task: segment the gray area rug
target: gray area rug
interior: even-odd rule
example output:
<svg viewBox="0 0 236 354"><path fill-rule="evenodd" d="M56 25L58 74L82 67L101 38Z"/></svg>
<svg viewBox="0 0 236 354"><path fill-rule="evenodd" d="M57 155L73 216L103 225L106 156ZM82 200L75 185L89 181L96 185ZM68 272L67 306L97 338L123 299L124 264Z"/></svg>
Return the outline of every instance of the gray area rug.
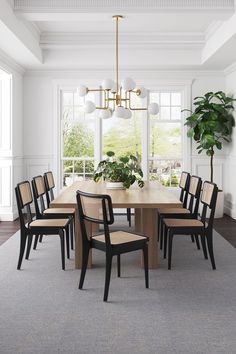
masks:
<svg viewBox="0 0 236 354"><path fill-rule="evenodd" d="M218 234L213 235L217 270L213 272L209 261L204 260L202 252L197 250L187 237L175 237L173 247L173 269L168 272L166 262L160 258L160 269L150 271L150 289L145 289L143 269L139 266L140 256L139 252L122 256L122 276L119 280L116 276L116 261L114 261L108 304L102 301L104 281L104 254L98 251L94 253L94 268L87 271L84 291L77 290L80 270L74 270L74 258L66 262L66 271L61 270L59 237L47 236L36 252L32 251L30 261L23 261L22 270L16 271L19 247L19 232L0 247L0 354L17 353L25 354L84 353L156 353L160 354L177 353L236 353L236 250Z"/></svg>

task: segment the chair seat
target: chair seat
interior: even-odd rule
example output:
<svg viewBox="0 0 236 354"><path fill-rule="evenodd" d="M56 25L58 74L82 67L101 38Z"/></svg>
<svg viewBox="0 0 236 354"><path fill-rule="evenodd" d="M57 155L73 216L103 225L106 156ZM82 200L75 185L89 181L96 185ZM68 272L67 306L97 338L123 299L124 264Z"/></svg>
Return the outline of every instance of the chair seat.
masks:
<svg viewBox="0 0 236 354"><path fill-rule="evenodd" d="M122 231L111 232L110 235L111 245L115 245L122 244L130 242L139 241L143 241L147 240L147 237L134 234ZM102 235L94 236L92 238L97 241L99 241L105 243L105 237L103 233Z"/></svg>
<svg viewBox="0 0 236 354"><path fill-rule="evenodd" d="M190 213L189 209L183 208L164 208L162 209L158 209L159 214L190 214Z"/></svg>
<svg viewBox="0 0 236 354"><path fill-rule="evenodd" d="M71 208L49 208L44 210L44 214L64 214L73 215L75 213L75 209Z"/></svg>
<svg viewBox="0 0 236 354"><path fill-rule="evenodd" d="M164 222L167 227L203 227L204 225L200 220L192 219L164 219Z"/></svg>
<svg viewBox="0 0 236 354"><path fill-rule="evenodd" d="M63 227L67 226L68 222L68 219L38 219L33 221L29 224L29 228L38 227Z"/></svg>

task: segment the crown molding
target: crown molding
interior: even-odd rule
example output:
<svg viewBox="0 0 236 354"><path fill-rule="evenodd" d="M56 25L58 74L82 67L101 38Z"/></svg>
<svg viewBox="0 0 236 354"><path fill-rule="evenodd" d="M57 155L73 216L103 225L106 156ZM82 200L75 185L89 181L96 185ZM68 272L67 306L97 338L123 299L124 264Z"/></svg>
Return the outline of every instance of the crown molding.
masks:
<svg viewBox="0 0 236 354"><path fill-rule="evenodd" d="M236 62L234 62L234 63L227 67L224 71L225 75L228 75L236 71Z"/></svg>
<svg viewBox="0 0 236 354"><path fill-rule="evenodd" d="M204 77L225 77L224 71L220 70L188 70L190 69L182 70L161 70L160 68L152 67L147 68L149 69L141 68L137 69L129 68L120 71L120 74L125 76L129 75L141 79L146 78L154 80L158 78L162 78L163 80L174 79L183 80ZM80 80L80 81L92 76L94 80L102 80L105 76L110 77L114 76L114 70L108 69L106 68L102 69L98 69L84 68L82 69L69 70L67 69L38 69L40 70L32 69L33 70L28 69L25 73L24 77L41 77L53 79L58 79L60 78L64 80L70 79Z"/></svg>
<svg viewBox="0 0 236 354"><path fill-rule="evenodd" d="M6 70L10 73L12 73L12 69L13 70L21 75L24 75L25 71L25 70L22 66L17 63L10 57L4 52L0 49L0 69L1 67Z"/></svg>
<svg viewBox="0 0 236 354"><path fill-rule="evenodd" d="M225 10L233 10L235 7L234 0L145 0L147 1L139 0L56 0L14 0L14 10L21 12L47 12L71 10L81 12L89 11L90 12L104 12L111 10L138 11L150 12L164 10L214 10L218 11Z"/></svg>
<svg viewBox="0 0 236 354"><path fill-rule="evenodd" d="M121 44L120 47L139 47L143 48L150 47L152 48L166 46L171 46L171 48L181 46L194 48L196 47L201 48L205 43L204 34L200 33L164 33L156 32L158 33L151 32L153 33L146 33L142 34L138 33L132 33L120 34L120 40ZM82 33L54 32L42 32L40 39L40 46L44 49L59 49L60 47L63 49L68 47L72 48L75 47L101 47L114 47L114 35L111 33Z"/></svg>

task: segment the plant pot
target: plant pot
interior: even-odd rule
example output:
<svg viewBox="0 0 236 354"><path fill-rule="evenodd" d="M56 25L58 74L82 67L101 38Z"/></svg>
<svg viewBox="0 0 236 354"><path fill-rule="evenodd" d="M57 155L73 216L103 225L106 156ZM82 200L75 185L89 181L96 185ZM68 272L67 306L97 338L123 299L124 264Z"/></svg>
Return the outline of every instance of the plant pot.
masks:
<svg viewBox="0 0 236 354"><path fill-rule="evenodd" d="M106 188L109 189L125 189L123 185L123 182L106 182Z"/></svg>

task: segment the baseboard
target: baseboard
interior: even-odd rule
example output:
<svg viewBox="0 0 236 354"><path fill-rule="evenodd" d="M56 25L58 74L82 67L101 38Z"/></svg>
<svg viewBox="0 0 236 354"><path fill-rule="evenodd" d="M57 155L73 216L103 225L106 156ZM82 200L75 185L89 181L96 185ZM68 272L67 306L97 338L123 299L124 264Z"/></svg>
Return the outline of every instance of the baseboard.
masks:
<svg viewBox="0 0 236 354"><path fill-rule="evenodd" d="M17 212L13 213L6 213L0 212L0 221L13 221L18 218L18 214Z"/></svg>

